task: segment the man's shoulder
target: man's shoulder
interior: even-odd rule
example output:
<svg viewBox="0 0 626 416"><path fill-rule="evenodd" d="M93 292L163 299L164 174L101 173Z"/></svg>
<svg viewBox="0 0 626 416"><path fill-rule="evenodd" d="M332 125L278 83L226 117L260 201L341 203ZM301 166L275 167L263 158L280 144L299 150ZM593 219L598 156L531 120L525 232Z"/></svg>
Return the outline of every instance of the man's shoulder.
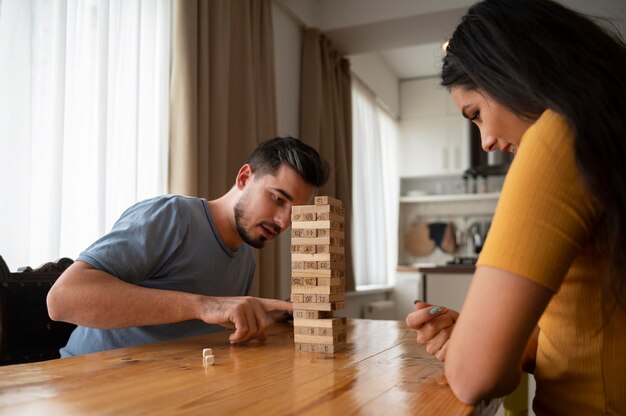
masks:
<svg viewBox="0 0 626 416"><path fill-rule="evenodd" d="M167 194L146 199L137 203L130 208L130 210L144 210L148 211L155 210L162 210L185 211L202 209L206 201L202 198L177 195Z"/></svg>
<svg viewBox="0 0 626 416"><path fill-rule="evenodd" d="M201 198L191 197L176 195L160 195L137 202L126 210L121 216L116 225L126 228L131 224L139 225L156 224L160 226L177 223L187 223L193 218L202 218L206 217L205 209L206 201Z"/></svg>
<svg viewBox="0 0 626 416"><path fill-rule="evenodd" d="M165 194L143 200L142 203L153 204L164 204L187 205L196 205L206 200L198 197L179 195L173 194Z"/></svg>

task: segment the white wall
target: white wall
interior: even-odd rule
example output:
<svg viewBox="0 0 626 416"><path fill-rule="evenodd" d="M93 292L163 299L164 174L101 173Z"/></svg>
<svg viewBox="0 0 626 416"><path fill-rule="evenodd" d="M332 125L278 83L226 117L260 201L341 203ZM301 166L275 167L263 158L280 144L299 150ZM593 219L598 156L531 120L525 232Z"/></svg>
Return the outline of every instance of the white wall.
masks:
<svg viewBox="0 0 626 416"><path fill-rule="evenodd" d="M396 118L400 113L399 83L395 73L391 70L386 62L377 54L362 54L358 55L353 55L349 57L352 72L371 89L374 93L388 108Z"/></svg>

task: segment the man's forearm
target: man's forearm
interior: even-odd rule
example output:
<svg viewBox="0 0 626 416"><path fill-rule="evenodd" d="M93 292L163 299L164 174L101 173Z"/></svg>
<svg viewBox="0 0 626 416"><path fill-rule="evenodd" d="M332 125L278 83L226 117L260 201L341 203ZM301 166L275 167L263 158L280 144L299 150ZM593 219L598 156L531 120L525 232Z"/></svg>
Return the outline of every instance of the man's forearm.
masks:
<svg viewBox="0 0 626 416"><path fill-rule="evenodd" d="M48 294L48 306L50 317L54 320L64 321L84 326L105 329L178 322L198 318L202 296L183 292L146 288L125 282L105 272L91 268L83 262L76 262L58 280Z"/></svg>

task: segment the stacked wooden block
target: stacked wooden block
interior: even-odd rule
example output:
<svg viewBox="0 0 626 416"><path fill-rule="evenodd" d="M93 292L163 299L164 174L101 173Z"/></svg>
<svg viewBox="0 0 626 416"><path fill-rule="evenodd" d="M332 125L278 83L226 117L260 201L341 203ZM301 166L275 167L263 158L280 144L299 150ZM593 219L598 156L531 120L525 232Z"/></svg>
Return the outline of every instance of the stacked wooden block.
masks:
<svg viewBox="0 0 626 416"><path fill-rule="evenodd" d="M344 309L345 295L344 221L344 213L341 201L327 196L319 196L314 199L315 205L293 206L292 211L291 255L292 259L292 298L294 313L294 339L297 350L310 352L334 353L344 348L346 343L345 318L333 317L333 310Z"/></svg>

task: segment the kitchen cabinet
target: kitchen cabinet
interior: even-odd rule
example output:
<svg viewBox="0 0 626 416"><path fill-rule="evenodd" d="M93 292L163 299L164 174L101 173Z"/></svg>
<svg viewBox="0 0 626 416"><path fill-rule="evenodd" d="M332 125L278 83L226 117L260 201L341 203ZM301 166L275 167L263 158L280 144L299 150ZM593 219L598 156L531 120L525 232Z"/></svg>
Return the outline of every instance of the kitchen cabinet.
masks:
<svg viewBox="0 0 626 416"><path fill-rule="evenodd" d="M414 300L419 299L432 304L445 306L458 312L462 309L464 301L470 286L475 268L471 266L445 265L433 265L431 266L406 267L398 266L395 298L397 302L398 312L398 319L404 319L406 315L414 310Z"/></svg>
<svg viewBox="0 0 626 416"><path fill-rule="evenodd" d="M394 289L394 297L396 304L396 319L401 320L405 320L407 315L415 310L414 307L414 301L418 299L423 299L422 286L422 274L414 269L406 269L398 268L396 275L396 283Z"/></svg>
<svg viewBox="0 0 626 416"><path fill-rule="evenodd" d="M455 311L460 312L462 308L472 280L474 267L467 267L464 271L447 272L434 270L423 270L424 287L425 295L424 297L426 302L436 305L442 305Z"/></svg>
<svg viewBox="0 0 626 416"><path fill-rule="evenodd" d="M438 78L427 78L402 82L400 87L401 95L401 119L399 123L400 149L400 157L399 170L401 177L424 176L455 173L462 174L469 166L469 143L470 129L469 122L462 117L453 102L447 90L439 85Z"/></svg>

